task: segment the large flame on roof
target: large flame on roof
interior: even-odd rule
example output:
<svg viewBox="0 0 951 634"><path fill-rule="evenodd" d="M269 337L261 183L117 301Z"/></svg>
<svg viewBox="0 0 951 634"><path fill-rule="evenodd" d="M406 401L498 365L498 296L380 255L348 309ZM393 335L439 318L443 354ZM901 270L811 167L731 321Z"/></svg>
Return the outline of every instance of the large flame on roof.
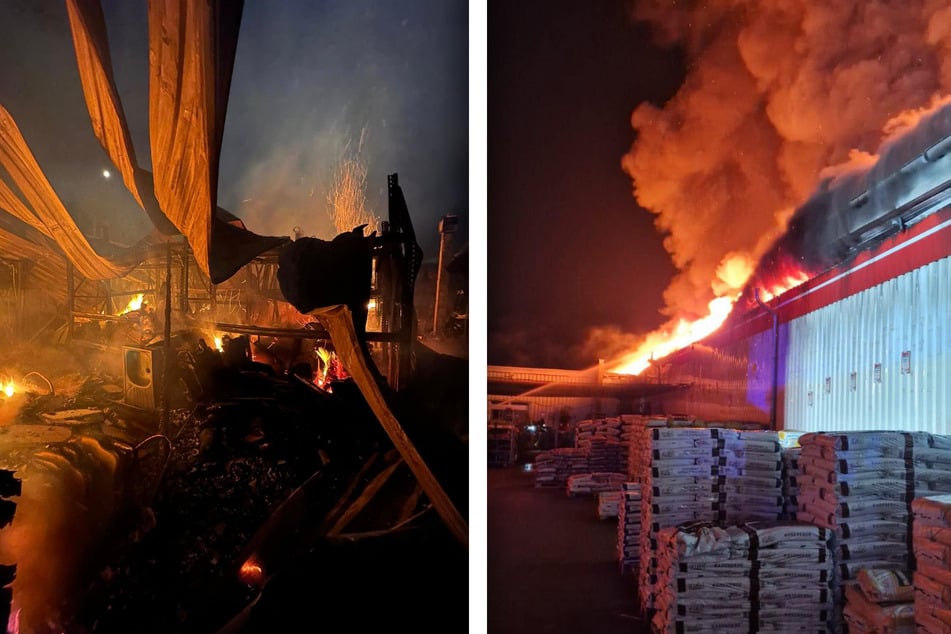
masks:
<svg viewBox="0 0 951 634"><path fill-rule="evenodd" d="M646 336L634 352L625 356L612 371L617 373L639 375L657 361L716 332L731 313L744 288L753 276L755 264L749 254L739 252L730 254L722 260L717 270L717 278L711 286L718 296L708 303L706 314L693 319L682 318L671 320ZM798 268L790 261L784 261L783 266L768 276L761 274L755 281L763 283L760 291L761 299L768 301L801 284L811 277L808 272Z"/></svg>

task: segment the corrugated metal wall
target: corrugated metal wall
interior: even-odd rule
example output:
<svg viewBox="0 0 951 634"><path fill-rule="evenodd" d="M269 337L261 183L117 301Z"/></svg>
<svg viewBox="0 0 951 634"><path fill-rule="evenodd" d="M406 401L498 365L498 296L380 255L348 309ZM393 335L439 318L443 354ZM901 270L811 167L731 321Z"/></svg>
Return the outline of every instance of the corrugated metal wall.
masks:
<svg viewBox="0 0 951 634"><path fill-rule="evenodd" d="M822 431L888 429L951 434L951 258L944 258L788 322L788 344L785 369L784 428L793 430Z"/></svg>
<svg viewBox="0 0 951 634"><path fill-rule="evenodd" d="M681 383L690 385L689 389L674 392L658 399L659 404L651 409L660 413L693 415L708 421L739 421L768 423L770 415L773 355L772 330L718 347L696 346L691 350L687 363L674 363L663 378L664 382L675 384Z"/></svg>

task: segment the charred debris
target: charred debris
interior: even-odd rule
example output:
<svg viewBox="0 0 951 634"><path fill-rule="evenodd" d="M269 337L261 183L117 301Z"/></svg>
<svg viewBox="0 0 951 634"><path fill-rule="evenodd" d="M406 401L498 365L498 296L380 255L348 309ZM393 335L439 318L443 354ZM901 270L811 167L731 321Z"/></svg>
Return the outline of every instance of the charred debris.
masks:
<svg viewBox="0 0 951 634"><path fill-rule="evenodd" d="M346 306L352 315L353 353L368 361L378 399L396 424L396 439L345 362L341 341L317 318L297 328L210 323L207 315L177 311L166 328L161 297L173 298L175 285L170 263L156 293L158 310L145 303L118 317L77 306L81 296L71 286L69 322L47 332L62 343L33 355L37 341L16 348L18 357L50 369L25 375L3 405L0 445L6 447L2 466L25 480L16 515L23 536L0 548L7 561L15 560L11 626L19 632L247 632L304 631L363 632L373 627L458 628L467 622L467 537L444 511L467 517L468 459L465 445L467 372L466 361L433 352L416 340L411 291L421 256L407 216L395 222L391 205L391 230L364 238L362 228L331 241L300 239L281 246L271 278L302 316L328 304ZM371 296L401 319L375 331L366 327ZM389 254L390 278L382 273L384 252ZM389 240L396 248L380 251Z"/></svg>

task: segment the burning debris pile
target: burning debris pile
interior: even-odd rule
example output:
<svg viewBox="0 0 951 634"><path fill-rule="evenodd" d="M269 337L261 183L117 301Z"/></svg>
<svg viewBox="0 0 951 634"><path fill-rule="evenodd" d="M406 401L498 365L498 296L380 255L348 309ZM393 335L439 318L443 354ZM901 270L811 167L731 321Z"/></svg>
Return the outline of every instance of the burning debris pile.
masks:
<svg viewBox="0 0 951 634"><path fill-rule="evenodd" d="M23 477L23 493L14 525L0 533L0 557L18 564L12 625L19 632L213 632L244 612L231 631L287 631L293 616L352 629L375 619L392 625L404 615L410 587L439 598L458 618L465 613L465 551L447 531L350 378L332 380L325 391L312 383L310 374L280 373L249 360L230 366L236 355L208 349L199 354L192 338L180 338L177 359L198 359L194 374L205 384L180 396L189 406L173 410L165 429L156 431L156 413L137 410L121 402L123 378L95 373L77 385L67 375L44 382L21 381L21 389L0 406L7 418L0 428L3 465ZM406 430L461 509L467 480L461 442L417 407ZM393 610L363 614L359 607L368 599ZM438 609L429 615L452 624L450 613ZM459 383L431 386L446 395ZM421 355L424 363L441 361Z"/></svg>

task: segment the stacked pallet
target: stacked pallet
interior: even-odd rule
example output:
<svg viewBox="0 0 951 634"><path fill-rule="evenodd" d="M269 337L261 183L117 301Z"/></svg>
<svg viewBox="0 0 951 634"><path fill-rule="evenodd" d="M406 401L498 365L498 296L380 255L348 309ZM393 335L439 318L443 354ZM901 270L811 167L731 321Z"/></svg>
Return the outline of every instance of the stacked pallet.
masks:
<svg viewBox="0 0 951 634"><path fill-rule="evenodd" d="M596 494L609 491L619 491L625 479L625 474L621 473L600 472L577 474L568 477L566 490L569 496L588 495Z"/></svg>
<svg viewBox="0 0 951 634"><path fill-rule="evenodd" d="M835 530L838 538L835 553L838 580L835 588L837 605L844 603L844 589L847 582L855 579L861 569L905 570L910 568L910 502L914 494L914 446L929 447L930 434L890 432L808 433L801 438L798 519Z"/></svg>
<svg viewBox="0 0 951 634"><path fill-rule="evenodd" d="M602 520L613 518L618 518L620 507L624 498L623 490L613 490L615 491L603 492L598 493L598 517Z"/></svg>
<svg viewBox="0 0 951 634"><path fill-rule="evenodd" d="M622 486L623 502L619 505L618 518L618 531L617 548L619 565L621 573L625 574L638 568L640 543L641 520L640 516L641 504L641 484L634 482L624 482Z"/></svg>
<svg viewBox="0 0 951 634"><path fill-rule="evenodd" d="M914 586L909 574L902 571L863 569L858 573L856 581L847 583L845 591L846 603L844 609L844 619L850 634L869 634L886 632L890 634L915 634L914 595Z"/></svg>
<svg viewBox="0 0 951 634"><path fill-rule="evenodd" d="M777 521L782 515L782 465L780 449L775 432L738 430L718 428L670 428L646 428L644 446L648 447L643 458L649 466L642 498L641 552L639 570L639 590L641 607L645 612L651 609L655 592L657 558L655 554L657 533L662 529L688 522L702 521L732 524L756 520Z"/></svg>
<svg viewBox="0 0 951 634"><path fill-rule="evenodd" d="M648 467L642 493L640 545L640 564L638 586L642 610L646 612L653 607L657 577L657 539L661 529L689 522L716 520L718 495L714 490L717 457L715 453L717 446L716 436L707 428L687 428L649 427L644 431L646 438L644 460Z"/></svg>
<svg viewBox="0 0 951 634"><path fill-rule="evenodd" d="M565 485L571 475L588 472L589 470L586 451L582 449L570 448L557 448L537 455L533 463L534 481L536 487L560 487Z"/></svg>
<svg viewBox="0 0 951 634"><path fill-rule="evenodd" d="M912 503L914 522L913 548L917 563L917 568L914 574L914 611L918 632L930 634L945 634L951 632L951 494L916 498Z"/></svg>
<svg viewBox="0 0 951 634"><path fill-rule="evenodd" d="M783 487L782 491L784 503L783 508L783 519L796 520L798 508L799 480L800 475L799 468L799 458L802 451L798 446L794 448L785 448L782 450L783 470Z"/></svg>
<svg viewBox="0 0 951 634"><path fill-rule="evenodd" d="M707 524L662 529L658 535L658 578L656 604L652 622L654 632L677 634L696 632L826 632L832 605L829 583L833 573L828 530L803 524L786 523L770 525L746 524L724 527Z"/></svg>

